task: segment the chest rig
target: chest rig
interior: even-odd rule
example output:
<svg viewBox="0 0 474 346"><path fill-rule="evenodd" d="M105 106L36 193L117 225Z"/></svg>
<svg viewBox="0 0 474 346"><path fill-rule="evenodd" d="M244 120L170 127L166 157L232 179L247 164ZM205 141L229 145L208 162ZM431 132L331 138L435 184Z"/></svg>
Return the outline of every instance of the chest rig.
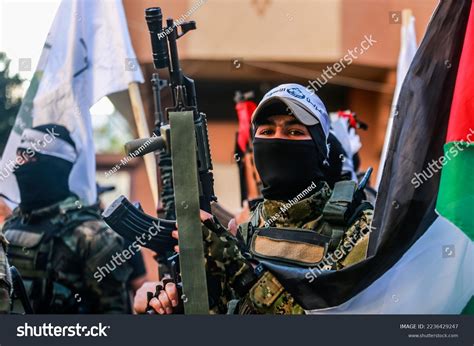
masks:
<svg viewBox="0 0 474 346"><path fill-rule="evenodd" d="M65 249L62 238L84 222L97 219L99 215L95 208L83 207L76 198L69 198L59 204L23 215L18 209L5 225L3 230L6 238L9 242L8 254L11 264L15 266L21 274L30 300L36 313L77 313L78 305L71 288L60 279L54 267L58 248ZM64 256L74 256L73 250L69 250Z"/></svg>
<svg viewBox="0 0 474 346"><path fill-rule="evenodd" d="M322 266L327 271L334 271L337 264L326 261L326 256L336 250L343 239L347 230L363 213L366 209L372 209L371 203L363 202L363 195L354 181L341 181L336 183L332 192L326 183L319 184L317 191L310 197L286 208L282 203L269 202L269 206L264 202L257 206L249 223L240 226L240 235L251 258L258 261L260 266L266 270L265 274L257 281L239 306L239 313L303 314L306 304L319 296L307 278L308 268Z"/></svg>
<svg viewBox="0 0 474 346"><path fill-rule="evenodd" d="M344 236L347 229L361 214L365 209L372 209L372 205L367 202L363 202L358 193L356 182L350 180L337 182L332 192L327 185L323 184L316 194L293 205L285 205L280 203L275 206L268 208L265 202L258 205L251 218L250 222L241 226L241 232L249 251L253 257L259 260L270 260L305 267L317 265L329 253L333 252L337 248Z"/></svg>

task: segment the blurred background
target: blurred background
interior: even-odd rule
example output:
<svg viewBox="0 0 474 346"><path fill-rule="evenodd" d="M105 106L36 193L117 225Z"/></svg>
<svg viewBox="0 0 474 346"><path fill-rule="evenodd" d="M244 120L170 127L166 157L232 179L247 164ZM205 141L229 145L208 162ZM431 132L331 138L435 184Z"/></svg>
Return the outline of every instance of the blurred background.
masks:
<svg viewBox="0 0 474 346"><path fill-rule="evenodd" d="M294 82L307 86L309 82L320 78L324 68L338 61L354 48L359 46L366 36L370 36L377 42L317 91L329 111L349 109L357 113L358 117L369 125L368 131L360 131L363 146L361 152L362 170L371 165L377 171L396 81L396 70L400 41L401 11L406 8L411 9L416 19L416 31L421 39L431 15L438 1L432 0L230 0L185 1L123 0L132 42L147 83L140 89L146 106L151 126L153 107L149 80L154 70L148 32L144 19L144 8L160 5L166 17L179 18L188 12L189 8L197 8L190 17L197 22L197 29L180 39L180 55L184 72L195 80L200 109L208 115L211 148L215 168L216 190L222 204L231 210L237 210L240 206L238 173L234 159L234 140L238 125L233 98L235 91L255 91L257 101L270 89L281 83ZM170 95L164 92L164 104L170 104ZM137 184L136 189L148 188Z"/></svg>
<svg viewBox="0 0 474 346"><path fill-rule="evenodd" d="M254 91L257 103L266 91L279 84L293 82L306 86L321 76L323 70L341 59L369 36L376 42L317 91L329 111L350 109L355 112L360 120L368 124L368 130L359 132L363 145L360 153L362 170L370 166L374 167L373 183L377 172L396 82L396 70L400 44L401 10L410 8L416 20L417 39L421 40L431 15L437 4L437 0L153 0L123 0L131 38L138 60L126 62L126 68L141 68L146 81L140 88L148 119L149 127L153 129L153 104L150 80L153 69L149 34L144 18L144 9L160 5L165 16L177 19L189 14L184 20L196 20L198 29L179 40L179 51L184 73L196 81L199 107L207 116L215 179L215 191L222 205L234 213L240 209L240 193L238 169L234 159L235 137L238 124L233 98L236 91ZM27 88L59 1L44 1L2 0L0 6L0 65L0 95L7 95L0 106L0 146L5 144L23 94ZM108 99L104 98L92 108L97 156L97 179L100 184L116 186L116 191L103 195L103 202L107 206L119 193L140 202L147 213L154 214L155 210L142 158L134 159L116 173L108 177L105 173L124 157L123 144L137 135L131 110L124 99L120 114ZM154 262L148 252L146 263L151 277L155 275ZM171 96L168 90L163 90L163 107L171 104Z"/></svg>

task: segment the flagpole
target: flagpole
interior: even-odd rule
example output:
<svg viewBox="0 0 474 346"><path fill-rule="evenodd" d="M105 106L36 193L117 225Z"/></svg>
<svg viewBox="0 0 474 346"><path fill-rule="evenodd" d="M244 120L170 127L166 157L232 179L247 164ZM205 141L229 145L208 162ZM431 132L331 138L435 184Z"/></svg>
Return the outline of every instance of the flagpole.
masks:
<svg viewBox="0 0 474 346"><path fill-rule="evenodd" d="M402 26L406 27L407 26L409 25L409 22L412 16L412 10L410 9L403 9L402 12Z"/></svg>
<svg viewBox="0 0 474 346"><path fill-rule="evenodd" d="M138 83L136 82L131 82L128 87L130 100L139 138L150 138L150 132L147 124L146 117L143 104L140 93ZM158 189L156 177L157 177L156 164L155 155L145 155L143 157L150 186L154 203L156 208L158 205Z"/></svg>
<svg viewBox="0 0 474 346"><path fill-rule="evenodd" d="M411 9L403 9L402 12L402 27L406 28L410 24L410 20L413 15ZM402 31L401 40L401 47L405 46L407 38L406 31Z"/></svg>

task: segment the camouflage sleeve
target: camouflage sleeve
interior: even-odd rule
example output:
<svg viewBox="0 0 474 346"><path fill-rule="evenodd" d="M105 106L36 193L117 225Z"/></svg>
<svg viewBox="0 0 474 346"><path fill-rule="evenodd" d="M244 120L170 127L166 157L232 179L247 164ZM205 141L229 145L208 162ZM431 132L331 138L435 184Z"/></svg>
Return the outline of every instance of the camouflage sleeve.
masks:
<svg viewBox="0 0 474 346"><path fill-rule="evenodd" d="M126 283L131 272L131 268L128 261L133 254L131 249L124 249L123 244L123 239L109 228L101 221L89 221L80 226L81 232L84 238L85 245L80 247L82 252L81 256L85 262L84 271L84 278L87 289L96 299L98 303L94 308L95 313L130 313Z"/></svg>
<svg viewBox="0 0 474 346"><path fill-rule="evenodd" d="M239 299L235 313L244 314L302 314L303 310L270 272L264 270L258 278L252 265L248 259L245 251L241 246L241 240L233 236L221 226L217 228L205 225L209 228L203 228L205 254L208 279L215 278L220 284L219 308L211 312L220 313L225 312L231 299Z"/></svg>
<svg viewBox="0 0 474 346"><path fill-rule="evenodd" d="M10 308L10 303L11 281L9 267L6 255L6 245L7 243L2 233L0 233L0 313L7 313Z"/></svg>
<svg viewBox="0 0 474 346"><path fill-rule="evenodd" d="M339 270L364 260L367 256L368 243L371 230L371 224L373 216L373 209L367 209L362 212L360 216L346 231L342 240L334 252L338 259L336 265L336 269ZM337 254L341 254L341 257Z"/></svg>
<svg viewBox="0 0 474 346"><path fill-rule="evenodd" d="M220 230L208 233L204 235L207 266L206 267L208 276L216 276L220 275L221 280L222 292L225 292L225 289L240 281L238 273L252 272L251 275L242 275L252 279L242 280L247 284L241 285L241 289L236 292L232 290L233 295L221 296L221 302L230 306L229 302L233 297L238 302L227 312L234 314L302 314L304 311L294 300L271 272L264 270L260 273L260 278L256 275L253 268L248 260L249 222L239 224L235 237L221 228ZM219 270L222 266L225 270ZM221 310L216 313L222 313Z"/></svg>
<svg viewBox="0 0 474 346"><path fill-rule="evenodd" d="M229 300L245 295L256 280L256 277L252 266L241 251L236 238L217 222L205 223L206 227L203 227L203 236L207 278L211 299L214 303L212 313L226 313Z"/></svg>

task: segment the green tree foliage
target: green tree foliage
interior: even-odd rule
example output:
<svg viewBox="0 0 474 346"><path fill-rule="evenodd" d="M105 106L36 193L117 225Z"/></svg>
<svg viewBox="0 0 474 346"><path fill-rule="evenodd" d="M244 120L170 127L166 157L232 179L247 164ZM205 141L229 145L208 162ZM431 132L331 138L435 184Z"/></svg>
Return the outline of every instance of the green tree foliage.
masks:
<svg viewBox="0 0 474 346"><path fill-rule="evenodd" d="M21 104L21 98L14 95L20 93L23 80L16 74L10 77L9 69L11 61L4 52L0 52L0 156L2 155L8 139L9 134L14 124L15 119Z"/></svg>

